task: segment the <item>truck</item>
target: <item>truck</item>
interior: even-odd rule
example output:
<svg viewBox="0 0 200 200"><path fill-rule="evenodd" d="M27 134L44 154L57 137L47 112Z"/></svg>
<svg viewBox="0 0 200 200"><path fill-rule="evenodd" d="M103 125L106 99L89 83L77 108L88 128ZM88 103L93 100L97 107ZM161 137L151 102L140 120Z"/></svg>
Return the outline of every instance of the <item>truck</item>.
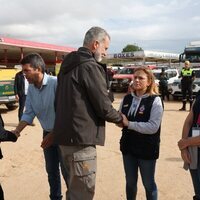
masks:
<svg viewBox="0 0 200 200"><path fill-rule="evenodd" d="M193 70L195 73L195 79L192 86L193 90L193 92L194 98L200 89L200 41L191 41L185 48L183 54L182 52L179 56L180 67L184 67L184 63L186 60L190 61L190 65ZM180 79L175 80L171 87L171 93L174 99L179 99L177 98L182 97L181 84L181 79L179 78Z"/></svg>
<svg viewBox="0 0 200 200"><path fill-rule="evenodd" d="M179 55L179 62L181 63L185 63L183 62L187 60L190 61L191 65L191 67L200 67L200 41L193 41L191 42L185 47L184 52ZM180 64L182 65L184 64Z"/></svg>
<svg viewBox="0 0 200 200"><path fill-rule="evenodd" d="M13 68L9 68L2 66L0 68L0 104L5 104L8 109L11 110L16 109L17 107L17 101L15 97L14 88L14 83L15 75L20 69Z"/></svg>

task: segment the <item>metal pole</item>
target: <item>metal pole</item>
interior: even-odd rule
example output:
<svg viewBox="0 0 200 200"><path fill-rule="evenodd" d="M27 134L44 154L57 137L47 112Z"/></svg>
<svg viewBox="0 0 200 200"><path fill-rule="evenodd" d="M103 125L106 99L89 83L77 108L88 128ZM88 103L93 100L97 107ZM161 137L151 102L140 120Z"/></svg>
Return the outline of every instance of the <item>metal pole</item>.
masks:
<svg viewBox="0 0 200 200"><path fill-rule="evenodd" d="M8 63L7 50L8 49L4 49L4 61L7 68Z"/></svg>

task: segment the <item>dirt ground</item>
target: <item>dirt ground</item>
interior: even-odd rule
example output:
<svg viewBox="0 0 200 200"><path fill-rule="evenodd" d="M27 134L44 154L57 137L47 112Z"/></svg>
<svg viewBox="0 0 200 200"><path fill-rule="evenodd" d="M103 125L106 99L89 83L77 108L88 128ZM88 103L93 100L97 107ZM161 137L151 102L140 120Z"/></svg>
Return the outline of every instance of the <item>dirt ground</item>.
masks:
<svg viewBox="0 0 200 200"><path fill-rule="evenodd" d="M44 164L43 153L40 147L42 135L42 130L37 120L35 120L36 126L29 126L23 131L17 143L1 143L1 145L4 156L3 160L0 161L0 181L4 189L5 197L6 200L48 200L49 190ZM161 138L161 144L160 157L157 162L156 171L156 179L159 195L159 200L187 200L192 199L193 192L189 173L182 168L183 163L180 157L180 153L177 147L177 142L181 136L182 125L188 113L177 111L181 106L181 102L171 102L165 102L164 115L162 123ZM113 124L107 123L106 130L106 143L104 147L97 147L98 155L98 165L96 185L96 191L95 200L125 200L125 179L121 154L119 150L119 140L121 136L121 130ZM5 122L5 126L9 131L15 128L17 124L17 110L8 112L2 105L0 111L1 111ZM145 200L145 195L143 187L139 176L137 200ZM117 109L123 94L115 94L115 101L113 104ZM62 188L64 196L66 188L63 181L62 184Z"/></svg>

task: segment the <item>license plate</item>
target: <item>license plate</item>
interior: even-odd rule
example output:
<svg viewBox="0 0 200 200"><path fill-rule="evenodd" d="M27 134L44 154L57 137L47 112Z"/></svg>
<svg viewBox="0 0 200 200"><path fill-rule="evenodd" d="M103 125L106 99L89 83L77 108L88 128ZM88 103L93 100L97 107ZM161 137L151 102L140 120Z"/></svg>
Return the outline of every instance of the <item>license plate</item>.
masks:
<svg viewBox="0 0 200 200"><path fill-rule="evenodd" d="M15 100L15 96L8 96L8 99L11 100Z"/></svg>

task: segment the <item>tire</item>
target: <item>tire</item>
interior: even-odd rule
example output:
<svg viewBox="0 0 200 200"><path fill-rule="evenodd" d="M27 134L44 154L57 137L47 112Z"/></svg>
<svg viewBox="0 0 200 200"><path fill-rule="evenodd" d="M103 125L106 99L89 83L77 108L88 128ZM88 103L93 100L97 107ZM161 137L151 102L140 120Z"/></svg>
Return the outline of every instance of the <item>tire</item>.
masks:
<svg viewBox="0 0 200 200"><path fill-rule="evenodd" d="M14 110L19 106L15 103L8 103L6 104L5 104L9 111L10 110Z"/></svg>

